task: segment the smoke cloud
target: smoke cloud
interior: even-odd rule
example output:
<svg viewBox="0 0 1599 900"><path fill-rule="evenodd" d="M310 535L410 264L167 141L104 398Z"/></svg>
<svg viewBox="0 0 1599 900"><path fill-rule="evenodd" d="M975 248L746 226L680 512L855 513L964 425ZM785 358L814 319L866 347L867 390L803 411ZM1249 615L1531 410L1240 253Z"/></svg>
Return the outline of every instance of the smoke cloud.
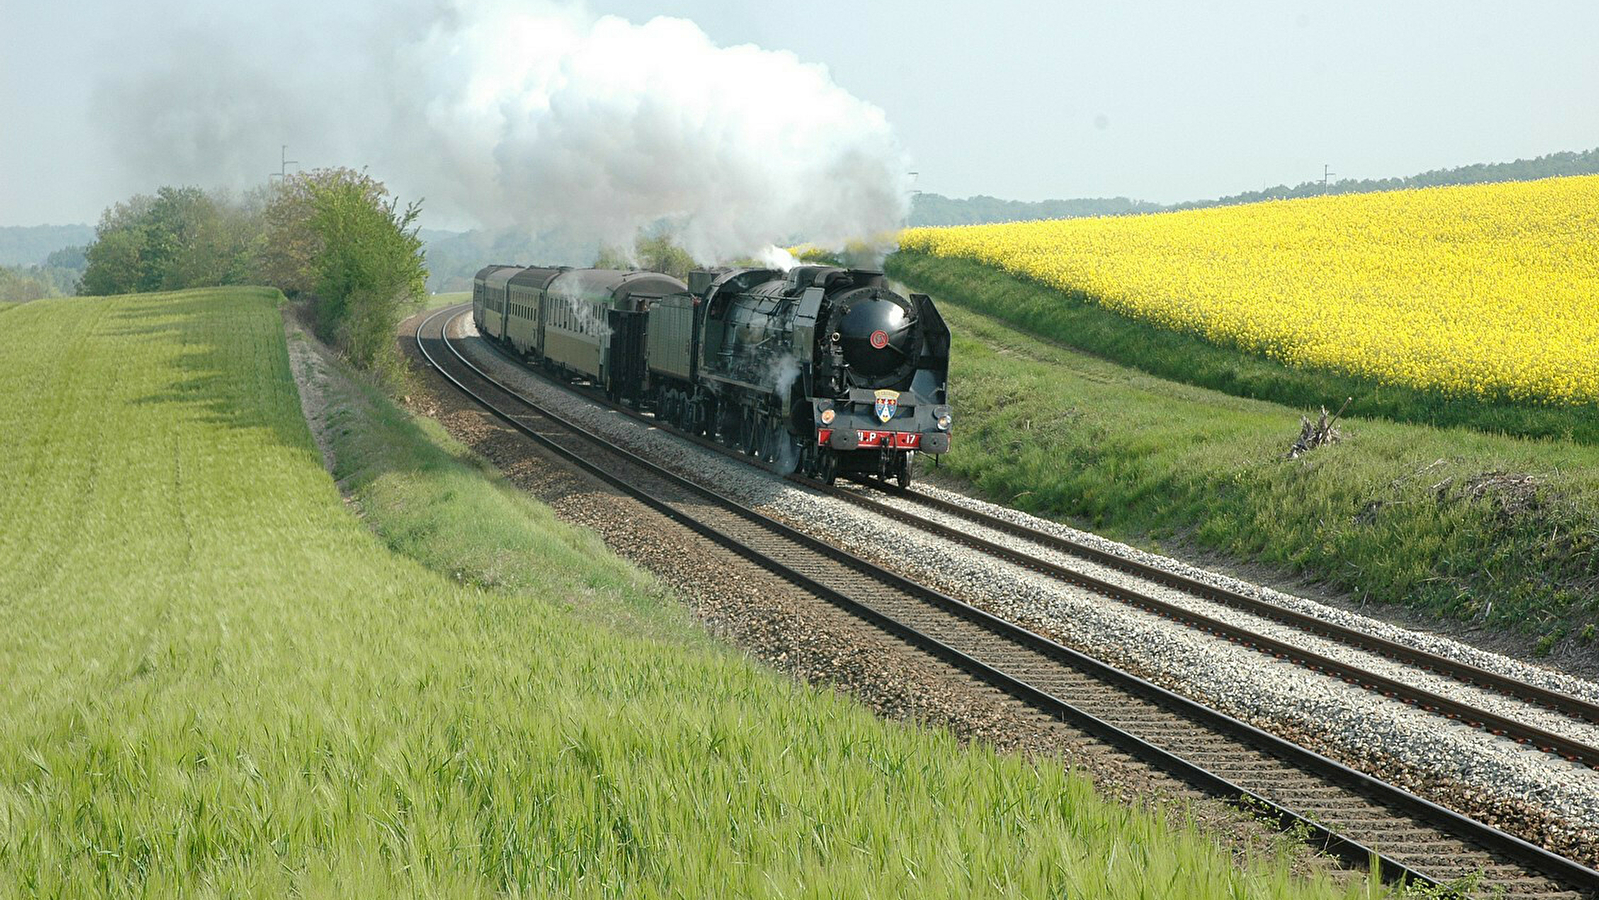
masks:
<svg viewBox="0 0 1599 900"><path fill-rule="evenodd" d="M751 45L719 47L692 21L662 17L638 24L569 5L450 0L352 13L333 4L293 19L231 11L237 22L208 21L202 38L179 28L167 47L100 86L97 109L124 161L148 185L177 182L244 187L265 179L264 160L284 141L303 165L363 165L407 199L425 194L429 216L488 227L511 225L627 247L639 229L665 224L697 259L724 260L802 238L826 246L896 228L906 213L908 165L882 110L838 87L822 66Z"/></svg>
<svg viewBox="0 0 1599 900"><path fill-rule="evenodd" d="M756 261L765 267L779 270L785 273L800 264L800 260L787 249L773 245L769 245L760 249L754 254Z"/></svg>

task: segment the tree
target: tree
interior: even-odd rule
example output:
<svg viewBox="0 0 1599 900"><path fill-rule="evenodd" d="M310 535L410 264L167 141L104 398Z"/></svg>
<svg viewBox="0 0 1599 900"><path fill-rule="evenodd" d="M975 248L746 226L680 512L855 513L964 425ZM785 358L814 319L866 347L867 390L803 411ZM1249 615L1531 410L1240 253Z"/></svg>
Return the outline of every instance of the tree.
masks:
<svg viewBox="0 0 1599 900"><path fill-rule="evenodd" d="M153 291L248 282L254 278L253 249L260 237L256 218L250 211L222 197L215 197L196 187L161 187L154 195L138 195L105 211L96 230L96 239L84 250L86 264L80 284L84 293L115 294L137 291Z"/></svg>
<svg viewBox="0 0 1599 900"><path fill-rule="evenodd" d="M75 245L62 248L50 253L46 259L44 265L49 268L66 269L80 272L87 266L86 251L86 245Z"/></svg>
<svg viewBox="0 0 1599 900"><path fill-rule="evenodd" d="M648 237L641 236L635 244L640 268L670 275L685 280L689 272L699 266L687 251L673 242L670 234L664 232Z"/></svg>
<svg viewBox="0 0 1599 900"><path fill-rule="evenodd" d="M313 261L324 245L321 237L312 227L314 185L361 177L359 173L348 169L334 168L294 174L269 186L267 202L262 216L264 237L257 263L257 270L265 282L276 286L291 298L309 294L316 288Z"/></svg>
<svg viewBox="0 0 1599 900"><path fill-rule="evenodd" d="M40 267L20 267L0 266L0 302L25 302L60 295L60 291L44 273Z"/></svg>
<svg viewBox="0 0 1599 900"><path fill-rule="evenodd" d="M314 307L320 334L338 343L357 365L385 370L395 363L393 333L405 305L424 296L427 272L416 225L421 205L417 201L400 210L397 199L388 199L387 187L367 175L347 169L319 170L299 177L281 196L280 233L297 244L281 257L285 272L299 284L309 282L315 294Z"/></svg>
<svg viewBox="0 0 1599 900"><path fill-rule="evenodd" d="M360 172L340 167L297 174L239 201L192 187L163 187L153 195L138 195L103 212L94 241L84 251L86 266L80 283L85 293L110 294L253 282L273 284L291 296L309 296L321 336L338 345L360 366L384 368L396 362L392 334L405 304L423 296L427 274L416 225L420 203L401 209L383 184Z"/></svg>
<svg viewBox="0 0 1599 900"><path fill-rule="evenodd" d="M82 293L97 295L121 294L136 291L143 277L143 260L147 239L144 223L155 200L150 195L137 195L127 201L115 204L103 212L96 230L96 239L85 249L86 269L80 281Z"/></svg>
<svg viewBox="0 0 1599 900"><path fill-rule="evenodd" d="M593 264L593 268L602 269L616 269L625 270L634 268L633 263L622 248L607 245L601 247Z"/></svg>
<svg viewBox="0 0 1599 900"><path fill-rule="evenodd" d="M621 248L609 246L601 248L594 264L594 268L625 269L635 268L663 273L682 279L699 265L686 250L674 243L669 232L661 231L651 235L640 232L636 239L631 257Z"/></svg>
<svg viewBox="0 0 1599 900"><path fill-rule="evenodd" d="M203 239L216 215L216 204L198 187L161 187L141 224L144 230L140 275L135 288L141 291L171 290L222 283L212 278L216 267L210 242Z"/></svg>

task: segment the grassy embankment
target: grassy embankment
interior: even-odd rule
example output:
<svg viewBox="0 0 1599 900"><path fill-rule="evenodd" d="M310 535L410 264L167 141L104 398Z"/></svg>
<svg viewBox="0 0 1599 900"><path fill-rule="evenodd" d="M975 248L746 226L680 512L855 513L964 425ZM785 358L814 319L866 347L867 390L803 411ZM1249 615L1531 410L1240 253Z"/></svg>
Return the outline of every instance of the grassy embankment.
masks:
<svg viewBox="0 0 1599 900"><path fill-rule="evenodd" d="M990 494L1036 513L1073 519L1127 540L1173 541L1303 574L1374 600L1404 604L1442 615L1528 631L1547 648L1567 634L1588 643L1599 608L1593 585L1599 580L1599 446L1568 440L1539 440L1369 418L1344 421L1345 441L1293 461L1284 458L1305 409L1370 387L1245 355L1117 315L1089 301L970 261L900 252L888 261L891 274L944 300L956 339L951 377L960 423L945 469L970 480ZM1515 484L1492 473L1533 475L1533 484ZM1528 417L1553 417L1553 409L1532 409ZM1437 403L1413 392L1408 401ZM1274 397L1271 403L1232 394Z"/></svg>
<svg viewBox="0 0 1599 900"><path fill-rule="evenodd" d="M322 467L297 404L274 291L219 289L175 294L42 301L9 312L0 340L0 558L0 646L0 896L1149 896L1327 896L1338 891L1293 880L1273 860L1235 870L1228 854L1192 830L1102 803L1063 769L960 746L949 736L882 722L846 699L791 684L712 644L647 578L472 463L463 450L362 387L340 401L334 440L342 477L373 531L352 514Z"/></svg>

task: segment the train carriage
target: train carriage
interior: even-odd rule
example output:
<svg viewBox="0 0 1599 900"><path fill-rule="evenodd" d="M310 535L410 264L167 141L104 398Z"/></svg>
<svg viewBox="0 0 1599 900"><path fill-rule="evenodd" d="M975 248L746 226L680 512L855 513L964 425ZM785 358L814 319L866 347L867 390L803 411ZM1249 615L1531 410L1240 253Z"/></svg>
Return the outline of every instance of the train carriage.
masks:
<svg viewBox="0 0 1599 900"><path fill-rule="evenodd" d="M545 292L551 282L571 267L545 267L535 266L523 269L511 277L507 284L507 295L510 311L506 319L505 339L523 358L542 359L545 353L544 330L544 319L546 312Z"/></svg>
<svg viewBox="0 0 1599 900"><path fill-rule="evenodd" d="M474 276L473 291L473 320L480 333L495 339L503 339L509 307L506 288L510 279L523 270L522 267L506 265L491 265L483 268Z"/></svg>
<svg viewBox="0 0 1599 900"><path fill-rule="evenodd" d="M635 386L642 371L644 311L651 301L686 289L683 281L655 272L594 269L573 270L560 273L550 281L544 291L543 358L552 366L581 377L617 396L613 374L621 374L625 383Z"/></svg>

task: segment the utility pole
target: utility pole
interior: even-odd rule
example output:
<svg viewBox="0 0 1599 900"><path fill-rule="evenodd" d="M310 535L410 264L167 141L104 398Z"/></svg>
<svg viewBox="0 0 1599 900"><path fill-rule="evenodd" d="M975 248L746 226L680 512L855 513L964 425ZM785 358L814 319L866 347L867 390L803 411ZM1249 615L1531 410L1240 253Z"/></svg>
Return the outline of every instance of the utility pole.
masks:
<svg viewBox="0 0 1599 900"><path fill-rule="evenodd" d="M1330 176L1336 174L1331 172L1328 164L1324 164L1324 172L1322 180L1323 191L1323 195L1327 195Z"/></svg>
<svg viewBox="0 0 1599 900"><path fill-rule="evenodd" d="M269 182L272 177L276 177L282 180L286 178L286 171L287 165L292 164L298 165L298 160L288 160L286 156L286 145L280 145L280 170L276 173L269 173Z"/></svg>

